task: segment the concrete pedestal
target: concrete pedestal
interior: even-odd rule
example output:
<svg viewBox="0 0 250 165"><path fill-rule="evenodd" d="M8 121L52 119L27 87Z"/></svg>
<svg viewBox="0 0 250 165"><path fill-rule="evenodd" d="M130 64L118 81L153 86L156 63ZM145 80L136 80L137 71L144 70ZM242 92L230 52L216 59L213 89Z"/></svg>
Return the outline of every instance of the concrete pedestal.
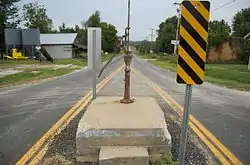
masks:
<svg viewBox="0 0 250 165"><path fill-rule="evenodd" d="M146 147L140 147L126 146L122 146L120 147L101 147L100 153L99 156L99 165L149 165L149 158L148 151Z"/></svg>
<svg viewBox="0 0 250 165"><path fill-rule="evenodd" d="M171 148L171 137L167 129L164 114L154 98L144 97L136 98L136 101L132 104L122 104L118 101L122 98L108 97L99 97L89 106L86 112L81 119L78 128L76 138L76 143L78 156L78 160L96 162L98 161L101 147L128 146L143 147L147 148L150 159L158 159L162 153L170 154Z"/></svg>

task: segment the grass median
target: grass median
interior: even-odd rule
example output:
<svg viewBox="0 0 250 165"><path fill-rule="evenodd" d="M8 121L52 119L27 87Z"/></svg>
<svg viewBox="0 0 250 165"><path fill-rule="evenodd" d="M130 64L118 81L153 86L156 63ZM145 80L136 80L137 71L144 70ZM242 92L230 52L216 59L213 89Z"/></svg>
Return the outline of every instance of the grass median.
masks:
<svg viewBox="0 0 250 165"><path fill-rule="evenodd" d="M227 86L225 87L233 88L241 90L246 90L250 91L250 72L248 72L247 65L233 64L206 64L205 77L205 81L220 85ZM139 56L143 58L149 59L149 62L153 64L169 70L175 72L176 72L176 66L177 58L173 56L167 56L151 55L148 55L144 56Z"/></svg>

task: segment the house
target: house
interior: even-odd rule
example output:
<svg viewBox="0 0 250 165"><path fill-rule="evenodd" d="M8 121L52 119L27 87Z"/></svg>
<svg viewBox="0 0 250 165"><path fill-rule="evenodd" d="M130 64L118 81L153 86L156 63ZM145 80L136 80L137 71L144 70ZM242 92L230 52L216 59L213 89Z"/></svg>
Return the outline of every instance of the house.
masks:
<svg viewBox="0 0 250 165"><path fill-rule="evenodd" d="M82 49L87 49L87 47L82 45L77 44L75 43L77 35L77 33L59 33L55 34L40 34L40 39L41 45L50 55L53 59L66 59L74 57L76 52L75 50Z"/></svg>

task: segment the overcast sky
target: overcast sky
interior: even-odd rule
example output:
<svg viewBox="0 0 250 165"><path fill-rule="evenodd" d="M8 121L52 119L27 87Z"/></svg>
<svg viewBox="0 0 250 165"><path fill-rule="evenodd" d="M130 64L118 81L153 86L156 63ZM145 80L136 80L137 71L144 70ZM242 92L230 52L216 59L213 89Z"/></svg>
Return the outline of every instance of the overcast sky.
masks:
<svg viewBox="0 0 250 165"><path fill-rule="evenodd" d="M101 17L102 21L106 21L115 25L118 31L118 34L123 34L127 21L127 0L38 0L39 4L43 4L47 9L47 13L49 17L53 20L53 24L55 28L63 22L68 26L74 26L75 24L79 24L83 20L88 20L86 19L98 9L101 13ZM173 4L174 0L131 0L131 23L132 31L131 29L132 40L141 40L145 38L150 35L150 28L157 28L159 24L167 18L176 14L176 8ZM218 19L216 20L224 19L231 24L233 15L238 11L244 8L250 7L250 0L236 0L236 1L218 10L211 13L211 20ZM215 9L231 1L232 0L211 0L211 10ZM32 2L35 0L21 0L20 6L26 3Z"/></svg>

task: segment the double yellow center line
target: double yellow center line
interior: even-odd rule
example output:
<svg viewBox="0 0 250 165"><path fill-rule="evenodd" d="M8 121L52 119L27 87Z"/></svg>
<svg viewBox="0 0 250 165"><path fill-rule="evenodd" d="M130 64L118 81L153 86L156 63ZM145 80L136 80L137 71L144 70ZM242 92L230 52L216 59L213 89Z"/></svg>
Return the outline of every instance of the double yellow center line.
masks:
<svg viewBox="0 0 250 165"><path fill-rule="evenodd" d="M36 143L36 144L31 147L25 155L21 157L21 159L15 164L18 165L22 165L26 164L33 165L38 164L46 153L48 149L50 142L52 142L55 136L59 134L72 120L75 117L85 108L92 99L92 91L89 91L86 95L79 100L72 108L68 110L66 114L54 125L49 129L49 131L44 134ZM120 70L125 66L121 66L121 67L107 77L103 80L97 85L97 92L99 92Z"/></svg>
<svg viewBox="0 0 250 165"><path fill-rule="evenodd" d="M190 127L199 137L207 146L219 161L224 165L243 165L243 163L227 148L209 131L197 120L194 116L190 115L190 119L189 124ZM134 69L133 68L133 72L142 78L146 80L147 80L148 84L160 95L165 102L169 104L178 115L182 117L183 110L184 108L160 87L154 83L146 77L140 72Z"/></svg>
<svg viewBox="0 0 250 165"><path fill-rule="evenodd" d="M90 91L73 106L48 132L43 135L41 139L38 140L36 144L31 147L28 151L15 165L22 165L27 164L34 165L39 163L46 153L48 149L50 142L52 142L56 135L60 134L61 131L86 107L91 100L92 91ZM191 114L189 124L190 127L199 137L207 146L218 159L222 164L229 165L243 165L243 163L234 156L234 154L228 149L209 131L194 117ZM142 78L146 80L151 87L161 96L163 100L167 103L176 111L181 117L183 112L183 107L168 94L160 87L154 83L137 70L133 69L133 72ZM122 66L106 78L100 82L97 86L97 93L124 67Z"/></svg>

